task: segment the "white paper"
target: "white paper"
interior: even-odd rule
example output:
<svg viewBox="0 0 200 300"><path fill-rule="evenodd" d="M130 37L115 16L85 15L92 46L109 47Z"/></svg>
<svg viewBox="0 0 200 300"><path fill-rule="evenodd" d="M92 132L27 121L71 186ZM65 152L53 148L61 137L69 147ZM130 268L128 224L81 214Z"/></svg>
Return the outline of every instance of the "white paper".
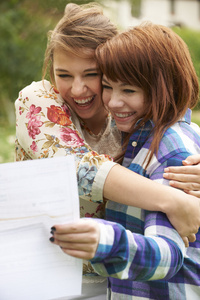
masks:
<svg viewBox="0 0 200 300"><path fill-rule="evenodd" d="M51 225L76 221L79 217L79 202L75 169L75 164L72 156L48 159L36 160L4 164L0 164L0 300L45 300L56 299L72 295L80 295L81 291L82 269L82 261L71 257L62 252L60 248L49 241Z"/></svg>

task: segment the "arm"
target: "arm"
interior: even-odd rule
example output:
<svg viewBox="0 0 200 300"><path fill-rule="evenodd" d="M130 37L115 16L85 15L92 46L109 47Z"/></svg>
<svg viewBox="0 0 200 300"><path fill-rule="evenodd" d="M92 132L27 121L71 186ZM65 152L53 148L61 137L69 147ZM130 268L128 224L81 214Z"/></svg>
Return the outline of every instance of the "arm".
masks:
<svg viewBox="0 0 200 300"><path fill-rule="evenodd" d="M135 229L143 228L139 217L140 213L125 207L121 205L117 205L109 202L107 207L109 212L108 216L115 220L115 217L118 218L118 213L120 210L120 218L125 226L116 223L105 221L98 221L99 227L89 221L83 224L83 220L73 225L66 225L56 226L56 230L54 234L54 242L62 247L64 252L73 256L90 259L95 269L100 275L116 277L122 279L142 280L163 279L167 279L175 275L181 266L183 261L183 244L177 232L173 230L170 223L162 213L150 213L146 215L145 222L145 236L134 233ZM160 174L160 168L164 167L161 165L154 167L154 174L149 174L153 177L156 173ZM139 219L135 224L135 218ZM125 222L128 218L128 223ZM170 267L168 264L170 260ZM149 263L151 260L151 266Z"/></svg>
<svg viewBox="0 0 200 300"><path fill-rule="evenodd" d="M85 219L73 224L57 225L54 227L53 236L50 240L61 247L63 251L69 255L80 258L90 259L96 272L105 277L109 276L121 279L140 280L148 280L169 279L175 275L182 265L183 261L183 254L184 248L182 240L175 231L171 229L171 226L168 222L168 233L166 230L168 221L164 219L165 225L165 231L170 237L170 231L172 240L164 237L159 232L153 233L149 229L146 236L135 234L116 223L103 220L91 219ZM156 214L157 221L166 217L163 214ZM155 213L152 217L155 221ZM149 264L151 261L151 267Z"/></svg>
<svg viewBox="0 0 200 300"><path fill-rule="evenodd" d="M21 91L18 98L15 103L16 109L16 118L17 122L16 131L17 138L16 145L16 160L35 159L65 155L74 154L76 159L79 194L80 198L96 201L103 202L103 196L114 201L150 210L162 211L167 214L171 222L175 226L182 236L187 236L192 233L196 233L200 224L199 204L196 198L189 195L184 195L180 192L153 182L119 165L115 165L108 156L100 155L93 151L85 141L81 137L73 123L69 112L64 104L63 100L57 92L53 90L49 82L45 81L45 89L42 82L35 82Z"/></svg>
<svg viewBox="0 0 200 300"><path fill-rule="evenodd" d="M169 167L164 170L166 172L162 175L167 179L170 180L169 185L173 187L181 189L187 193L195 196L200 198L200 154L190 156L186 158L183 162L183 166L177 167Z"/></svg>
<svg viewBox="0 0 200 300"><path fill-rule="evenodd" d="M115 165L109 172L104 185L104 196L109 199L121 203L121 198L126 205L133 206L152 211L160 211L166 214L173 225L182 237L188 236L192 233L197 233L200 225L200 203L199 199L193 196L185 194L184 192L156 182L139 175L119 165ZM195 240L193 235L191 237L191 242Z"/></svg>
<svg viewBox="0 0 200 300"><path fill-rule="evenodd" d="M99 155L91 149L89 145L83 140L72 121L71 113L63 100L58 93L51 85L48 81L41 82L34 82L30 85L24 88L19 94L19 96L15 103L16 111L16 160L37 159L59 156L74 155L76 163L80 199L98 201L102 201L102 187L108 171L114 164L111 157L104 155ZM102 172L105 178L102 179L102 184L93 186L94 179L102 165Z"/></svg>

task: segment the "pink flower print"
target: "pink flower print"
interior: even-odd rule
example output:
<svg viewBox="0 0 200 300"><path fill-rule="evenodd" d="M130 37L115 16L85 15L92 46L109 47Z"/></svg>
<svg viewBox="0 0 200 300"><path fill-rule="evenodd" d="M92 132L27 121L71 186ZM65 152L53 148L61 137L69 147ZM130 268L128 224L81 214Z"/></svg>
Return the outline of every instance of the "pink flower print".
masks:
<svg viewBox="0 0 200 300"><path fill-rule="evenodd" d="M62 140L63 141L64 141L67 146L70 147L78 147L84 145L83 141L84 141L76 132L69 128L63 128L59 131L61 132L61 136L60 136Z"/></svg>
<svg viewBox="0 0 200 300"><path fill-rule="evenodd" d="M86 217L90 218L94 216L94 213L90 214L91 213L86 213L85 216Z"/></svg>
<svg viewBox="0 0 200 300"><path fill-rule="evenodd" d="M41 109L41 107L37 107L33 104L32 104L29 109L29 111L26 116L26 118L30 118L30 119L35 115L39 113L40 113Z"/></svg>
<svg viewBox="0 0 200 300"><path fill-rule="evenodd" d="M67 105L65 104L63 104L62 107L63 111L65 111L69 118L70 116L71 118L71 113Z"/></svg>
<svg viewBox="0 0 200 300"><path fill-rule="evenodd" d="M32 118L28 121L27 128L29 136L33 139L37 138L36 137L36 135L40 134L41 130L40 132L39 126L40 128L43 124L42 120L41 122L40 120L40 116L32 116Z"/></svg>
<svg viewBox="0 0 200 300"><path fill-rule="evenodd" d="M36 141L33 141L30 147L31 149L34 153L38 151L38 148L36 143L34 142Z"/></svg>
<svg viewBox="0 0 200 300"><path fill-rule="evenodd" d="M99 213L97 212L102 211L102 204L99 204L96 209L96 213Z"/></svg>
<svg viewBox="0 0 200 300"><path fill-rule="evenodd" d="M20 105L19 110L19 114L21 115L23 111L22 112L22 107Z"/></svg>

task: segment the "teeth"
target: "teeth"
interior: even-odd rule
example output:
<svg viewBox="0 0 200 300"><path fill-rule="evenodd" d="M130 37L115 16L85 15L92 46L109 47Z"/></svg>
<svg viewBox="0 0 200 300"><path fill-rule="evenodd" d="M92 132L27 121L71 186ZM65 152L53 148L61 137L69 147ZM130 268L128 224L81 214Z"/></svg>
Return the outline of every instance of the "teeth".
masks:
<svg viewBox="0 0 200 300"><path fill-rule="evenodd" d="M93 97L89 97L85 99L77 99L73 98L74 101L78 104L85 104L91 101L92 101Z"/></svg>
<svg viewBox="0 0 200 300"><path fill-rule="evenodd" d="M130 116L134 114L132 113L115 113L116 116L121 118L125 118Z"/></svg>

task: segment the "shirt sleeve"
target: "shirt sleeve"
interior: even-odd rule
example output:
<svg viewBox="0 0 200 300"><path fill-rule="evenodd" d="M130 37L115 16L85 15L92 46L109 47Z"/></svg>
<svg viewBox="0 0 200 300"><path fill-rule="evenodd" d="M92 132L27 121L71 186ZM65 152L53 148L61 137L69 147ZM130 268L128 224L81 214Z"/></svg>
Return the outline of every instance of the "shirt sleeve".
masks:
<svg viewBox="0 0 200 300"><path fill-rule="evenodd" d="M95 256L91 261L92 264L95 270L99 275L116 278L141 281L156 280L168 280L176 274L182 266L185 253L185 247L183 242L177 231L173 228L166 215L160 212L143 211L144 229L144 234L138 234L134 233L134 230L128 230L123 226L117 223L103 220L95 220L99 223L100 229L100 242ZM166 161L156 169L155 168L150 177L158 179L162 180L163 168L166 167ZM129 216L127 207L121 210L121 218L125 223L137 222L137 218L134 220ZM177 154L177 160L180 161L189 155L187 152ZM167 161L171 164L176 161L176 157L173 156ZM142 222L139 218L138 222ZM132 225L128 224L129 228Z"/></svg>
<svg viewBox="0 0 200 300"><path fill-rule="evenodd" d="M101 202L103 199L103 188L104 182L108 173L114 164L111 157L107 155L100 155L91 149L81 136L73 123L70 111L68 107L57 91L47 80L38 82L34 82L20 91L18 99L15 101L16 117L16 138L15 157L16 161L31 159L52 158L57 156L74 155L76 164L79 193L80 197L87 200L97 201ZM99 185L96 184L96 176L98 177Z"/></svg>
<svg viewBox="0 0 200 300"><path fill-rule="evenodd" d="M156 228L158 226L153 226L146 231L144 235L134 233L129 230L127 230L120 224L103 220L95 220L99 223L100 229L100 240L98 248L94 258L90 260L96 272L100 275L107 277L113 277L125 280L126 279L131 280L144 281L151 280L168 279L174 276L182 266L185 249L182 240L176 231L172 228L173 234L168 232L170 239L161 233L161 236ZM164 216L160 216L160 213L151 214L150 219L158 220L156 221L169 222ZM165 232L170 231L165 228Z"/></svg>

